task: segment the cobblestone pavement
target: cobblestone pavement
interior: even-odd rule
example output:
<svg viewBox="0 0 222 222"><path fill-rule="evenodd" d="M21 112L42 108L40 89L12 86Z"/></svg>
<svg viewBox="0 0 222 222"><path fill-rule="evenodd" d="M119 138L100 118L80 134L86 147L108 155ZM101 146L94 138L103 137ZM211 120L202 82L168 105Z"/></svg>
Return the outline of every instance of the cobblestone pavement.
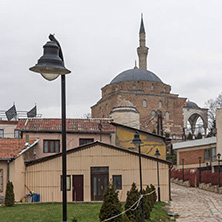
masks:
<svg viewBox="0 0 222 222"><path fill-rule="evenodd" d="M172 183L172 200L169 205L169 212L178 213L180 217L175 221L180 222L222 222L222 194L219 194L208 191L202 190L198 188L190 188L185 187Z"/></svg>

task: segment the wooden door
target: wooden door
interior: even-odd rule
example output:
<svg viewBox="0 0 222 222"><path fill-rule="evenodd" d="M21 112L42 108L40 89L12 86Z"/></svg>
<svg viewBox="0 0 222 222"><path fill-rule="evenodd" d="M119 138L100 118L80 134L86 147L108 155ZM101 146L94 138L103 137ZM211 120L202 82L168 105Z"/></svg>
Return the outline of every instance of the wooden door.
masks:
<svg viewBox="0 0 222 222"><path fill-rule="evenodd" d="M85 200L83 198L83 175L73 175L72 178L73 176L73 181L72 186L73 184L72 188L73 192L73 201L81 201Z"/></svg>

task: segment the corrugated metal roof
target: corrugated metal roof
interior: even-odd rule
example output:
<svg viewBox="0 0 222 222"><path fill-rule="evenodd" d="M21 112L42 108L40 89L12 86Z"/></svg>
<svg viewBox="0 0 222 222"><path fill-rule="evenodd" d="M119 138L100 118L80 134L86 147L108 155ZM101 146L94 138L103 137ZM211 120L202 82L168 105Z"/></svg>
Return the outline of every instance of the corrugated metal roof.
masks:
<svg viewBox="0 0 222 222"><path fill-rule="evenodd" d="M173 149L179 149L191 147L200 146L212 144L216 143L216 137L208 137L210 138L206 138L193 140L183 142L175 143L173 145Z"/></svg>
<svg viewBox="0 0 222 222"><path fill-rule="evenodd" d="M67 132L90 132L99 133L100 131L98 127L99 124L102 124L102 128L101 132L111 133L115 130L113 125L110 124L111 119L66 119L66 128ZM61 119L55 119L43 118L39 119L35 118L29 118L27 119L20 119L17 126L16 130L25 131L36 131L40 132L42 131L47 132L45 131L52 132L61 132L62 128L62 123Z"/></svg>

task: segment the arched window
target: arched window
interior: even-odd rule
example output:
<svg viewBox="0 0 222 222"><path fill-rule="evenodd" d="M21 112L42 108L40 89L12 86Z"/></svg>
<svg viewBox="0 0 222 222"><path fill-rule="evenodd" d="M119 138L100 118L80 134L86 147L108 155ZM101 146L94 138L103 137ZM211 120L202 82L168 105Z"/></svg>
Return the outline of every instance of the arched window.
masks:
<svg viewBox="0 0 222 222"><path fill-rule="evenodd" d="M115 91L118 91L118 86L116 86Z"/></svg>
<svg viewBox="0 0 222 222"><path fill-rule="evenodd" d="M154 84L152 83L151 87L151 91L154 91Z"/></svg>
<svg viewBox="0 0 222 222"><path fill-rule="evenodd" d="M143 107L146 107L147 105L147 103L145 99L143 101Z"/></svg>
<svg viewBox="0 0 222 222"><path fill-rule="evenodd" d="M169 112L166 112L165 115L165 119L168 120L169 120Z"/></svg>
<svg viewBox="0 0 222 222"><path fill-rule="evenodd" d="M162 108L162 103L163 102L159 101L159 108Z"/></svg>
<svg viewBox="0 0 222 222"><path fill-rule="evenodd" d="M155 114L156 116L154 109L151 113L152 117L152 119L155 118Z"/></svg>

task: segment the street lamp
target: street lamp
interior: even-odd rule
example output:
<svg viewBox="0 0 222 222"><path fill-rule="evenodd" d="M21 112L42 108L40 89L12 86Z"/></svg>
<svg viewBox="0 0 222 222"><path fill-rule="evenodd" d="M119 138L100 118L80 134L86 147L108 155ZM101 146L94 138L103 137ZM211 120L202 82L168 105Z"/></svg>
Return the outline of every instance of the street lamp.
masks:
<svg viewBox="0 0 222 222"><path fill-rule="evenodd" d="M158 202L162 201L161 200L160 195L160 191L159 176L159 159L160 153L157 147L155 154L154 155L156 156L157 160L157 173L158 187Z"/></svg>
<svg viewBox="0 0 222 222"><path fill-rule="evenodd" d="M198 157L199 161L199 183L201 183L201 157L202 156Z"/></svg>
<svg viewBox="0 0 222 222"><path fill-rule="evenodd" d="M217 154L218 162L218 166L219 176L218 181L219 179L218 183L219 187L220 187L220 160L221 154L219 153Z"/></svg>
<svg viewBox="0 0 222 222"><path fill-rule="evenodd" d="M142 186L142 174L141 159L141 151L140 144L144 143L140 140L139 134L137 130L134 136L134 140L133 138L132 143L133 144L137 146L138 144L139 154L139 163L140 179L140 192L141 196L143 195ZM142 222L146 221L145 220L144 213L144 202L143 197L141 201L142 217Z"/></svg>
<svg viewBox="0 0 222 222"><path fill-rule="evenodd" d="M65 83L65 75L70 73L71 71L65 68L63 56L61 47L59 43L54 36L50 34L48 38L52 41L49 41L43 46L44 50L43 56L39 59L37 64L29 69L30 70L34 72L40 73L44 78L50 81L54 80L55 79L60 75L61 75L61 85L62 115L62 173L63 207L63 222L67 222L67 190L66 177L67 179L66 172L66 106Z"/></svg>

